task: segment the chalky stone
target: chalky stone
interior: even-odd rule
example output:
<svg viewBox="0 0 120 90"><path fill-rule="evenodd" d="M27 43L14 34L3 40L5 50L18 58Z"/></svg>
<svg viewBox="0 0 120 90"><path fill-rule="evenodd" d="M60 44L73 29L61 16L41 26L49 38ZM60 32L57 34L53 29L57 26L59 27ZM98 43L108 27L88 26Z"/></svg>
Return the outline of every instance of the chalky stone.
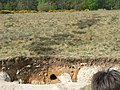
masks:
<svg viewBox="0 0 120 90"><path fill-rule="evenodd" d="M2 81L11 82L11 78L10 77L6 72L2 71L0 73L0 80Z"/></svg>

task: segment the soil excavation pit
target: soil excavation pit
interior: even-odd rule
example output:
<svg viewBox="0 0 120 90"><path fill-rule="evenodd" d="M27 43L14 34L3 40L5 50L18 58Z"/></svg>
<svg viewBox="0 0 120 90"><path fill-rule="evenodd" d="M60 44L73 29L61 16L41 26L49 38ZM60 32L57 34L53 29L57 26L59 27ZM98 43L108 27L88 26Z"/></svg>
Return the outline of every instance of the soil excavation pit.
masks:
<svg viewBox="0 0 120 90"><path fill-rule="evenodd" d="M119 61L120 59L116 59L102 58L93 59L89 58L84 59L66 58L58 58L47 56L34 57L30 57L18 56L20 57L16 57L9 59L5 60L1 60L0 63L0 68L1 70L3 66L5 70L9 75L11 79L11 82L15 81L19 81L20 83L41 84L52 84L59 83L60 81L58 77L62 74L64 73L68 73L70 75L73 82L76 82L77 80L78 71L84 66L102 65L103 66L113 66L114 64L118 64L120 63Z"/></svg>

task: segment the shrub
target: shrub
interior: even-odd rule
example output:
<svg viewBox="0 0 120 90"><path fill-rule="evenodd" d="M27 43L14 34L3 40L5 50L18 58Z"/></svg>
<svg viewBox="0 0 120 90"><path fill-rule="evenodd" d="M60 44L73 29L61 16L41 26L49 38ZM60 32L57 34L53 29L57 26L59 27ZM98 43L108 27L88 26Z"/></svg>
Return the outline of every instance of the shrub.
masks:
<svg viewBox="0 0 120 90"><path fill-rule="evenodd" d="M3 14L11 14L15 13L15 11L5 10L1 10L0 13Z"/></svg>
<svg viewBox="0 0 120 90"><path fill-rule="evenodd" d="M56 10L57 8L55 4L50 5L49 3L43 3L38 6L38 10L42 11L46 11L46 12L50 10Z"/></svg>
<svg viewBox="0 0 120 90"><path fill-rule="evenodd" d="M69 10L50 10L47 12L79 12L79 10L76 10L73 9Z"/></svg>

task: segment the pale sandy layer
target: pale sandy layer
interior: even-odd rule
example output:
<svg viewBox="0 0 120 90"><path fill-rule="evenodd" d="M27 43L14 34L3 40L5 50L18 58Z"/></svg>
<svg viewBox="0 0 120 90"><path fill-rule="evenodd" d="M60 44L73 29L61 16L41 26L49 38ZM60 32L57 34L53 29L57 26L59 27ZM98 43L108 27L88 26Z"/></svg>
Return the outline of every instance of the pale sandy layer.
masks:
<svg viewBox="0 0 120 90"><path fill-rule="evenodd" d="M24 84L18 84L7 82L0 82L0 90L78 90L82 87L84 87L87 83L82 82L81 85L77 83L73 83L61 84L62 83L56 84L42 85L38 85Z"/></svg>

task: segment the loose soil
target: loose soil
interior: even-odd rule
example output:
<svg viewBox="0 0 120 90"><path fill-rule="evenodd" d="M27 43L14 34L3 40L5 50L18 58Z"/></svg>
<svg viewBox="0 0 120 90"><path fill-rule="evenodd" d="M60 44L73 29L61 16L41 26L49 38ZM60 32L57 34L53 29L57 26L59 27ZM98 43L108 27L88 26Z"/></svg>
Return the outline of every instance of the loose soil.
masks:
<svg viewBox="0 0 120 90"><path fill-rule="evenodd" d="M1 60L0 63L0 70L3 67L5 67L7 73L10 75L12 82L17 80L17 81L21 80L23 82L21 83L28 84L26 83L33 84L51 84L60 83L60 80L58 78L61 74L66 73L70 74L72 81L75 82L77 81L77 76L80 69L85 66L101 66L103 68L107 68L115 66L120 64L120 58L106 58L108 57L100 58L82 58L78 59L74 58L63 58L48 56L33 57L29 57L19 56L20 57L15 57L10 59L10 58L5 60Z"/></svg>

